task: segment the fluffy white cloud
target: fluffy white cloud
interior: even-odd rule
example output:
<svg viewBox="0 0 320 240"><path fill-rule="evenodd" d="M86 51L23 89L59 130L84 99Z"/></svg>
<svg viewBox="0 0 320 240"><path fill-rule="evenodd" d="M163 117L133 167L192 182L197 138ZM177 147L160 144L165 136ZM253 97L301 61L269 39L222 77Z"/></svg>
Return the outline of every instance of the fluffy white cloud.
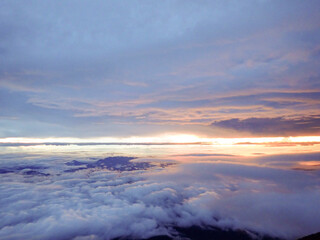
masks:
<svg viewBox="0 0 320 240"><path fill-rule="evenodd" d="M63 171L66 167L53 160L43 169L37 170L52 174L48 176L36 174L26 176L25 169L1 175L0 197L0 239L110 239L119 237L146 238L157 235L174 234L173 227L206 226L215 226L220 228L241 229L290 239L314 232L319 230L320 214L319 201L320 197L319 178L317 174L277 169L214 163L180 164L163 170L155 169L140 171L113 172L102 169L90 169L69 173ZM293 181L295 176L299 181ZM32 160L29 167L33 167Z"/></svg>

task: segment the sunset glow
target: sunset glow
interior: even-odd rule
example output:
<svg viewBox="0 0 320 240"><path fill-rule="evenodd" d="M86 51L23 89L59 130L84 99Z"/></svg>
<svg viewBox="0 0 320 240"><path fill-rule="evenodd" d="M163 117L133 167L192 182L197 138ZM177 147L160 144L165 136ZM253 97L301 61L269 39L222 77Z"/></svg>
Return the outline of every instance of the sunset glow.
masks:
<svg viewBox="0 0 320 240"><path fill-rule="evenodd" d="M102 0L49 0L0 0L0 239L7 240L194 240L285 240L320 239L320 0L203 0L199 1L181 0Z"/></svg>
<svg viewBox="0 0 320 240"><path fill-rule="evenodd" d="M89 138L85 139L81 138L1 138L0 143L13 143L17 144L30 143L81 143L122 143L161 144L167 143L168 144L191 144L189 143L198 144L227 145L242 144L252 144L275 143L311 143L320 144L320 136L287 137L270 137L248 138L207 138L199 137L195 135L182 135L178 134L176 135L162 135L154 137L139 137L117 138L113 137L103 138Z"/></svg>

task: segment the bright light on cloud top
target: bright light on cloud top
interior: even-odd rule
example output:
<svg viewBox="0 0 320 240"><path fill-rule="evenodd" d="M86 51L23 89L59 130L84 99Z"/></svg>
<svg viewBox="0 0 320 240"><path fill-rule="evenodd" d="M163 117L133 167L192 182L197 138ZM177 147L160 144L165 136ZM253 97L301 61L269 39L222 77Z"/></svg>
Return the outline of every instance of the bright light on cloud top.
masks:
<svg viewBox="0 0 320 240"><path fill-rule="evenodd" d="M0 137L24 137L35 138L64 137L83 138L102 137L157 136L166 132L214 137L279 137L320 135L320 80L319 62L320 50L320 5L318 1L256 1L252 0L236 1L91 1L56 1L48 2L33 0L27 4L14 0L0 1Z"/></svg>

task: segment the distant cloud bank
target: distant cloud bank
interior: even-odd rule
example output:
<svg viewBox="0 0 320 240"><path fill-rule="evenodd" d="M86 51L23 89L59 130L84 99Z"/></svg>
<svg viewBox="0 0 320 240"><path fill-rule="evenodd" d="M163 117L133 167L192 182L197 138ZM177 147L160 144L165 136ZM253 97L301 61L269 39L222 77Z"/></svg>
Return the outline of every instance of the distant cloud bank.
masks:
<svg viewBox="0 0 320 240"><path fill-rule="evenodd" d="M233 129L239 131L243 131L252 133L257 135L268 136L297 136L316 135L320 135L320 115L315 115L301 118L289 119L283 117L271 118L250 118L240 119L236 118L225 120L212 122L212 126Z"/></svg>

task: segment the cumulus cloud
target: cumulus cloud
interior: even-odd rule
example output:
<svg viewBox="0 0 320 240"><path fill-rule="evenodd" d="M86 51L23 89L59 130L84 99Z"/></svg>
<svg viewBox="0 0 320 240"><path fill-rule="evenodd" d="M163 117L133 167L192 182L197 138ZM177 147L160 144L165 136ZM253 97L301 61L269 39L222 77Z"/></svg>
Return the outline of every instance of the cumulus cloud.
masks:
<svg viewBox="0 0 320 240"><path fill-rule="evenodd" d="M123 171L110 171L104 168L88 168L73 172L64 172L72 166L64 164L69 162L70 157L61 159L30 160L27 167L23 162L5 161L1 164L2 169L9 164L10 168L16 171L1 173L0 200L1 215L0 239L83 239L146 238L159 235L177 236L176 227L212 226L224 229L242 229L256 234L282 237L290 239L314 232L319 229L320 212L318 201L320 196L319 187L319 175L287 170L228 164L204 163L181 164L165 168L155 168L147 170ZM47 174L24 175L24 166ZM99 162L91 159L92 163Z"/></svg>

